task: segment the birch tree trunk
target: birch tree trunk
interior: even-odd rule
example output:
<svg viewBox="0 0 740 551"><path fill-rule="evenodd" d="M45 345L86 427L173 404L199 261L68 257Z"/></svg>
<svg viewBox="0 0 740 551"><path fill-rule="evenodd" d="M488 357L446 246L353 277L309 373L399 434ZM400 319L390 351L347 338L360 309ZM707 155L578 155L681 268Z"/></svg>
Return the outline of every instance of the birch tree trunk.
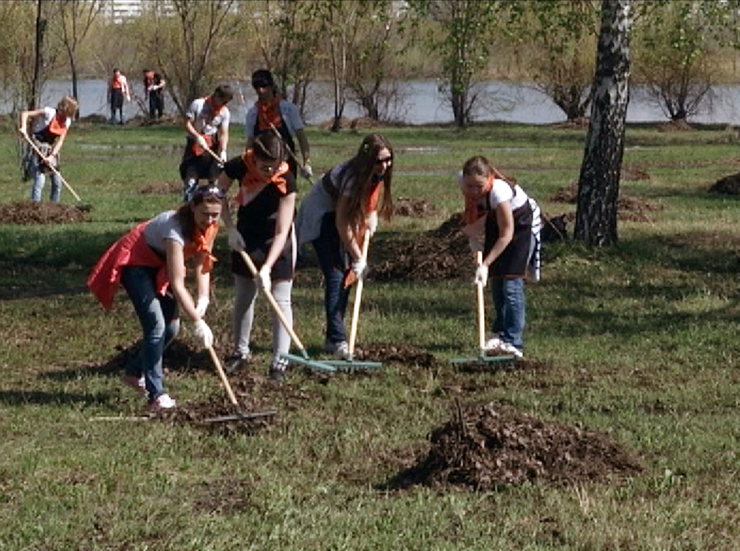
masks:
<svg viewBox="0 0 740 551"><path fill-rule="evenodd" d="M632 0L603 0L601 29L598 43L596 72L592 90L593 100L590 124L586 139L585 151L579 178L578 197L574 238L594 247L609 245L617 243L617 207L621 166L624 148L625 124L629 97L630 53L629 39L632 20Z"/></svg>

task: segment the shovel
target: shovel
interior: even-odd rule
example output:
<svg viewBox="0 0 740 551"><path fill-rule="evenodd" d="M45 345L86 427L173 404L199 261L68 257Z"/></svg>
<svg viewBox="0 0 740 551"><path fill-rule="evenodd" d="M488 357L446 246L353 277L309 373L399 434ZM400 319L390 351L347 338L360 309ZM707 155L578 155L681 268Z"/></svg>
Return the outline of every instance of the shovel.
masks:
<svg viewBox="0 0 740 551"><path fill-rule="evenodd" d="M273 410L262 412L243 412L240 407L237 399L223 368L223 367L213 347L209 347L208 351L214 364L215 368L230 401L236 410L236 414L205 419L203 423L213 423L253 419L272 416L276 415L277 412Z"/></svg>
<svg viewBox="0 0 740 551"><path fill-rule="evenodd" d="M81 202L81 198L79 196L58 170L52 164L47 164L46 166L59 177L60 180L75 198L79 202ZM39 157L42 159L46 158L38 147L29 137L26 133L21 132L21 133L25 140Z"/></svg>
<svg viewBox="0 0 740 551"><path fill-rule="evenodd" d="M353 305L353 313L351 322L350 335L348 346L348 359L344 360L336 360L326 361L330 364L336 366L344 366L351 371L357 368L377 368L382 366L382 362L359 362L354 360L354 353L357 334L360 308L364 284L364 276L356 279L356 286ZM366 261L368 254L370 238L370 233L366 229L364 237L362 249L362 259Z"/></svg>
<svg viewBox="0 0 740 551"><path fill-rule="evenodd" d="M276 315L283 326L289 334L293 342L300 350L301 356L285 353L279 355L295 363L324 371L333 372L337 369L324 362L315 361L310 359L308 353L282 311L276 301L273 295L269 289L262 289L263 292ZM243 249L238 252L250 271L255 278L258 273L256 267L251 258Z"/></svg>
<svg viewBox="0 0 740 551"><path fill-rule="evenodd" d="M479 354L477 358L459 358L451 359L450 362L454 364L468 364L484 362L485 363L497 363L514 361L515 357L511 355L487 356L485 348L485 317L484 294L484 285L480 282L476 283L477 299L478 335L479 345ZM476 266L482 266L482 251L476 252Z"/></svg>

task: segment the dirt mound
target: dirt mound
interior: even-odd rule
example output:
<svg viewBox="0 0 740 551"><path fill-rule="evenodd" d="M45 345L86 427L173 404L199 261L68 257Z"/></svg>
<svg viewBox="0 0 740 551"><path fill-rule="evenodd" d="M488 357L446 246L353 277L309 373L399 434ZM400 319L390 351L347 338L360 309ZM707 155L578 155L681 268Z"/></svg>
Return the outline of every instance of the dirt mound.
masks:
<svg viewBox="0 0 740 551"><path fill-rule="evenodd" d="M173 195L171 194L181 195L183 186L181 182L175 182L159 181L146 185L140 190L140 194L145 195L151 194L152 195Z"/></svg>
<svg viewBox="0 0 740 551"><path fill-rule="evenodd" d="M740 173L721 178L710 187L709 192L732 195L740 195Z"/></svg>
<svg viewBox="0 0 740 551"><path fill-rule="evenodd" d="M424 281L459 278L466 275L472 276L473 264L467 238L461 231L462 225L460 214L454 214L438 228L423 233L414 238L411 243L402 245L395 251L390 251L392 259L380 263L372 272L373 279L381 281L406 280L410 279Z"/></svg>
<svg viewBox="0 0 740 551"><path fill-rule="evenodd" d="M623 221L652 222L652 218L647 213L664 210L664 206L639 199L635 197L620 194L617 203L617 211L618 219ZM549 199L554 202L575 204L577 202L578 186L577 181L570 185L559 189Z"/></svg>
<svg viewBox="0 0 740 551"><path fill-rule="evenodd" d="M19 201L0 205L0 220L5 224L17 224L21 225L86 222L90 220L89 207L61 203L45 202L36 203L31 201Z"/></svg>
<svg viewBox="0 0 740 551"><path fill-rule="evenodd" d="M516 485L531 481L542 481L554 483L572 483L603 480L615 476L629 476L640 472L642 467L638 459L608 437L597 432L587 431L557 423L544 421L504 404L492 402L481 406L458 407L456 417L430 433L431 449L415 466L397 475L392 484L398 486L421 484L436 487L459 485L485 491L504 485Z"/></svg>
<svg viewBox="0 0 740 551"><path fill-rule="evenodd" d="M426 199L414 199L402 197L398 197L394 202L394 214L398 216L402 216L414 218L423 218L432 215L436 212L436 208Z"/></svg>

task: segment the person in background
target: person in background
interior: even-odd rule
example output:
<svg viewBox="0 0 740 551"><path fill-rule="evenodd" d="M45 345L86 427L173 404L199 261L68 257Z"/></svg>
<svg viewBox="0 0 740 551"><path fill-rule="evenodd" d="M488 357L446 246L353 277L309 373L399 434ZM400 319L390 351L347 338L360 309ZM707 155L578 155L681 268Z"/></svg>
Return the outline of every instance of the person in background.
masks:
<svg viewBox="0 0 740 551"><path fill-rule="evenodd" d="M391 191L393 167L393 148L386 138L379 134L370 134L364 138L356 155L347 161L337 165L317 180L301 203L296 221L299 249L304 243L312 242L326 283L324 300L326 320L325 350L342 359L348 359L348 346L344 318L348 301L349 289L347 278L351 272L356 278L364 277L367 265L361 251L366 231L372 236L377 229L378 213L389 222L393 211Z"/></svg>
<svg viewBox="0 0 740 551"><path fill-rule="evenodd" d="M145 96L147 100L149 111L149 115L150 119L154 120L162 117L164 110L164 89L166 82L159 73L144 68L143 75L143 80Z"/></svg>
<svg viewBox="0 0 740 551"><path fill-rule="evenodd" d="M211 184L215 182L226 159L229 137L230 112L227 105L234 95L229 85L219 85L211 95L194 100L188 108L184 125L187 133L187 141L179 169L183 184L183 196L185 201L189 201L200 179L207 179Z"/></svg>
<svg viewBox="0 0 740 551"><path fill-rule="evenodd" d="M526 310L524 282L531 256L534 252L535 240L532 230L536 215L539 219L539 209L512 177L507 176L493 166L485 156L474 156L466 161L458 180L465 202L463 233L467 234L472 251L482 251L482 264L477 267L474 282L486 286L490 275L493 280L491 288L495 310L495 318L492 337L485 344L486 351L499 351L519 358L523 357Z"/></svg>
<svg viewBox="0 0 740 551"><path fill-rule="evenodd" d="M28 145L24 158L24 170L32 181L31 200L40 203L45 182L45 173L50 170L51 186L50 201L55 202L60 202L62 185L60 178L50 167L59 168L59 154L78 108L78 102L71 96L64 96L57 105L56 109L49 107L45 107L41 109L23 111L20 116L19 131L26 139L34 143L43 156L41 156ZM30 120L32 124L29 135L28 125Z"/></svg>
<svg viewBox="0 0 740 551"><path fill-rule="evenodd" d="M118 124L123 125L124 121L122 111L124 103L124 97L127 102L131 100L130 90L127 78L122 74L118 68L113 69L113 75L110 81L108 91L108 97L111 112L110 123L115 125L116 121L116 112L120 113Z"/></svg>
<svg viewBox="0 0 740 551"><path fill-rule="evenodd" d="M303 175L310 180L313 176L310 158L310 147L304 131L304 125L298 109L294 104L284 99L277 93L272 73L265 69L259 69L252 74L252 85L257 95L257 100L253 107L249 109L246 115L245 131L247 142L247 149L251 147L255 137L266 133L279 133L284 142L289 149L288 156L288 162L294 177L298 176L298 169L297 162L294 156L296 151L293 135L298 139L303 161Z"/></svg>
<svg viewBox="0 0 740 551"><path fill-rule="evenodd" d="M143 336L139 353L127 366L121 381L149 399L149 407L154 410L175 408L176 403L163 388L163 353L179 332L178 305L194 324L194 335L205 349L213 346L213 333L203 318L209 303L210 285L210 273L215 259L212 255L213 242L218 231L218 222L222 209L222 194L218 187L205 184L194 191L191 201L184 203L176 210L168 210L137 226L109 247L91 271L86 284L107 311L112 309L114 295L120 284L125 288L141 324ZM193 298L186 286L186 264L192 260L198 299Z"/></svg>
<svg viewBox="0 0 740 551"><path fill-rule="evenodd" d="M238 208L236 226L227 207L223 209L223 218L229 233L229 244L232 249L232 267L236 292L233 316L234 354L227 360L226 369L232 373L250 360L250 344L254 315L254 303L258 287L271 292L287 323L292 324L291 294L296 258L296 250L293 223L296 201L296 181L285 159L285 145L277 135L271 133L258 136L243 154L228 161L218 180L219 187L226 193L234 180L239 181L239 190L236 197ZM289 362L280 355L290 351L290 335L273 311L273 357L269 371L270 379L281 381ZM244 251L251 257L258 271L256 278L245 263L239 251Z"/></svg>

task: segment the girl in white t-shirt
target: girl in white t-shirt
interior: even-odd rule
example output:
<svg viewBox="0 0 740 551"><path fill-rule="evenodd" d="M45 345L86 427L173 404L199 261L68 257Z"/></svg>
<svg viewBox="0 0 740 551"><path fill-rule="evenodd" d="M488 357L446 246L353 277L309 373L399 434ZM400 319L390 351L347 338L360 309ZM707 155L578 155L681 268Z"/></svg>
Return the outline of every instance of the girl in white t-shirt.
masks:
<svg viewBox="0 0 740 551"><path fill-rule="evenodd" d="M514 179L501 173L484 156L475 156L465 162L459 182L465 200L464 227L463 231L468 237L472 249L483 251L482 263L476 270L475 283L486 285L490 274L492 281L492 293L495 306L495 320L493 326L493 334L486 344L486 351L501 351L522 358L524 343L523 338L526 318L525 309L524 281L533 247L533 206L527 195Z"/></svg>

